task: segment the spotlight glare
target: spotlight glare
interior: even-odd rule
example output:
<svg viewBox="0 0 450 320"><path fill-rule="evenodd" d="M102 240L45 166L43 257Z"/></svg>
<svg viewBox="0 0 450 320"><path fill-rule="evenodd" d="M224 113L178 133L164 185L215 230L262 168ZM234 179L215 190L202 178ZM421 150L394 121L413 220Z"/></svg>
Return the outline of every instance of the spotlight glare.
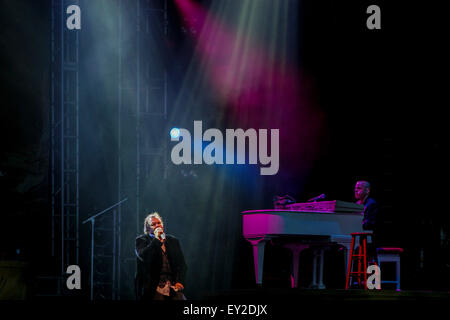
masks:
<svg viewBox="0 0 450 320"><path fill-rule="evenodd" d="M174 129L173 127L170 131L170 135L172 139L175 139L179 137L180 136L180 132L179 128L174 127Z"/></svg>

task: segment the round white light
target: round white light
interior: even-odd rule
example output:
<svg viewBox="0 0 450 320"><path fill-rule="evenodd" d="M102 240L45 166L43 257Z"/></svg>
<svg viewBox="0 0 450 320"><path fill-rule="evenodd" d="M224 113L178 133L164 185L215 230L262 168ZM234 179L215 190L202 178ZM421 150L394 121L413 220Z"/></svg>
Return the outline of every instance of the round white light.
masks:
<svg viewBox="0 0 450 320"><path fill-rule="evenodd" d="M170 131L170 135L172 139L173 138L174 139L179 137L180 136L180 132L179 128L174 127L174 129L173 127Z"/></svg>

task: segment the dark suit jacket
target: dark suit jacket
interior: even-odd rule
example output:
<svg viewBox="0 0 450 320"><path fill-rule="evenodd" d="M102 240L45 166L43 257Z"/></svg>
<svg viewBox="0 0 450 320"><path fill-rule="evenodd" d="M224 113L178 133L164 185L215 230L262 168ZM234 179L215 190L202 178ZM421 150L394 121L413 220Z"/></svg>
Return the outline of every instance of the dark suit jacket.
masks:
<svg viewBox="0 0 450 320"><path fill-rule="evenodd" d="M364 204L364 208L363 229L366 230L370 230L374 231L376 227L376 219L378 212L378 204L374 199L369 197L370 198L367 198Z"/></svg>
<svg viewBox="0 0 450 320"><path fill-rule="evenodd" d="M137 268L135 283L137 299L153 299L160 278L160 274L162 267L162 251L161 247L162 243L157 239L149 235L144 234L136 238L136 242ZM185 285L185 276L187 268L181 248L178 239L166 233L166 242L165 240L166 251L173 276L173 281Z"/></svg>

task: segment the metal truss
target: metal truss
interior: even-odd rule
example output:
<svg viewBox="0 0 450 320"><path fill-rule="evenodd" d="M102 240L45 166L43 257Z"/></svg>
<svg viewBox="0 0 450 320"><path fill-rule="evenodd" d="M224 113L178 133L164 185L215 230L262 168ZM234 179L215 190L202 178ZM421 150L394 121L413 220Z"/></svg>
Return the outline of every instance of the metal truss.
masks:
<svg viewBox="0 0 450 320"><path fill-rule="evenodd" d="M51 204L52 230L52 256L55 257L58 265L56 272L57 294L68 293L64 290L63 281L68 266L79 263L79 33L75 30L69 30L66 26L66 7L73 4L80 5L78 0L65 1L61 0L52 0L51 5L51 115Z"/></svg>

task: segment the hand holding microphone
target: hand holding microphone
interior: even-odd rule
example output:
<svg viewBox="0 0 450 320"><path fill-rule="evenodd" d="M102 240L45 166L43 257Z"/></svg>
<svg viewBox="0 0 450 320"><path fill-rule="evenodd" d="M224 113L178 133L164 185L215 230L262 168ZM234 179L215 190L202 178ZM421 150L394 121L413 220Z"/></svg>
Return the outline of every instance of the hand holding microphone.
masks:
<svg viewBox="0 0 450 320"><path fill-rule="evenodd" d="M154 233L155 237L162 242L164 241L166 237L164 232L162 228L160 227L156 229L155 228Z"/></svg>

